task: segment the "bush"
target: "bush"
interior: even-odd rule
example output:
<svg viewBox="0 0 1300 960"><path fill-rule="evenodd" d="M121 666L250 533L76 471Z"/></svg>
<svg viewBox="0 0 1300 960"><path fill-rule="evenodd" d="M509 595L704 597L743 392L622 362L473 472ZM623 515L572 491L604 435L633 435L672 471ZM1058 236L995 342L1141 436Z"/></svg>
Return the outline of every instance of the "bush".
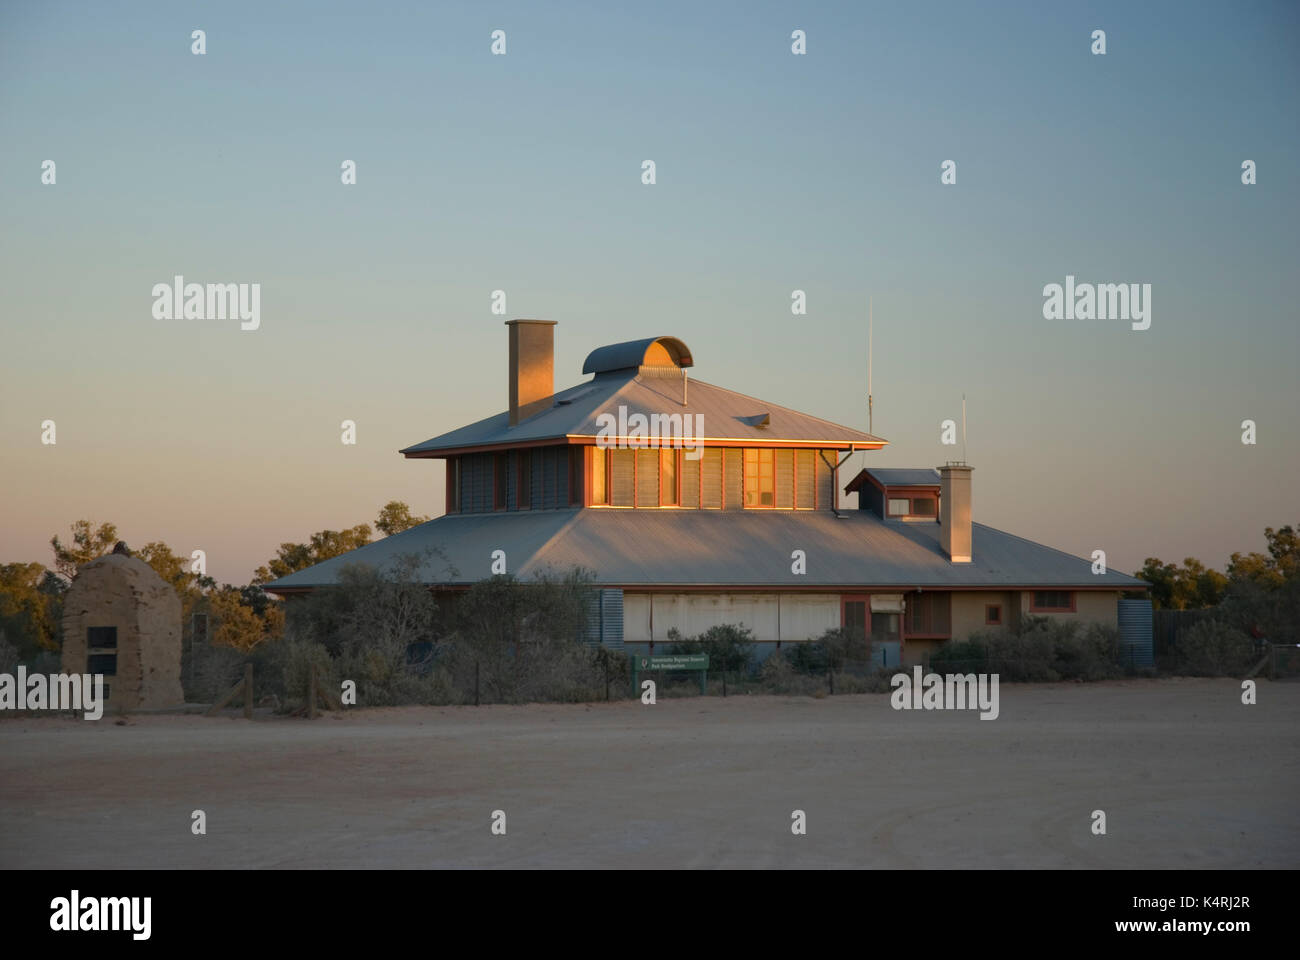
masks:
<svg viewBox="0 0 1300 960"><path fill-rule="evenodd" d="M1193 676L1238 676L1244 674L1259 660L1261 653L1252 639L1244 632L1217 620L1205 620L1195 625L1182 636L1176 649L1177 668L1180 673Z"/></svg>
<svg viewBox="0 0 1300 960"><path fill-rule="evenodd" d="M1033 616L1026 618L1018 632L976 631L965 641L944 645L930 657L930 669L938 673L997 673L1001 680L1009 682L1049 682L1074 679L1092 681L1114 678L1123 674L1117 629L1103 625Z"/></svg>
<svg viewBox="0 0 1300 960"><path fill-rule="evenodd" d="M3 633L0 633L0 673L13 675L19 660L18 650L14 645L8 642Z"/></svg>
<svg viewBox="0 0 1300 960"><path fill-rule="evenodd" d="M668 631L669 653L685 655L703 653L709 655L709 672L726 670L730 672L747 671L753 662L755 645L753 631L742 624L724 624L711 627L696 638L684 638L674 627Z"/></svg>

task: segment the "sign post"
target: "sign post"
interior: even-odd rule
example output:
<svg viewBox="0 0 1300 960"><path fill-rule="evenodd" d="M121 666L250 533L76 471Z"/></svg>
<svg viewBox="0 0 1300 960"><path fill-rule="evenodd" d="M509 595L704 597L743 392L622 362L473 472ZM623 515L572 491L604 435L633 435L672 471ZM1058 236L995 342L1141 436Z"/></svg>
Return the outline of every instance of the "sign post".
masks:
<svg viewBox="0 0 1300 960"><path fill-rule="evenodd" d="M644 671L667 670L678 670L699 671L701 694L707 693L707 672L709 664L709 656L704 654L648 655L632 654L631 661L632 692L634 697L639 695L638 673Z"/></svg>

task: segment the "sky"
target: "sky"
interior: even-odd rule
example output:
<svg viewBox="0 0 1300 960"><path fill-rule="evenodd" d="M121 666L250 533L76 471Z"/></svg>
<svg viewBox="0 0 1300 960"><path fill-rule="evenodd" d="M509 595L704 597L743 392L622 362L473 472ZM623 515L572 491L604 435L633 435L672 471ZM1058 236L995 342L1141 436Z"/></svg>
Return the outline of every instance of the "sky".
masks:
<svg viewBox="0 0 1300 960"><path fill-rule="evenodd" d="M1103 548L1113 568L1132 572L1149 556L1222 565L1232 551L1263 550L1263 528L1300 522L1297 263L1300 6L1289 3L998 4L720 3L0 3L0 561L52 561L49 540L79 518L113 522L130 545L161 539L183 554L201 548L217 580L243 584L282 542L368 521L392 498L432 516L443 511L442 462L402 459L397 450L506 408L506 326L490 311L492 290L506 291L508 316L556 320L556 389L578 384L585 354L606 343L657 335L680 336L695 356L693 377L865 430L869 300L874 313L874 432L891 444L852 463L932 467L955 457L939 426L966 405L975 520L1084 556ZM155 319L152 288L179 273L189 281L261 284L260 327L242 331L237 320ZM1151 284L1151 328L1135 332L1127 320L1045 320L1043 287L1077 282ZM340 443L342 420L356 421L357 444ZM791 314L793 290L806 291L807 315ZM492 55L492 31L506 31L506 55ZM807 54L792 54L792 31L804 30ZM1255 161L1257 183L1242 184L1242 161ZM1256 444L1241 443L1245 419L1256 421ZM642 161L655 161L656 183L642 184ZM356 184L340 182L345 160L356 162ZM191 53L195 29L205 30L206 53ZM1106 54L1091 53L1096 29L1105 30ZM44 420L55 420L56 443L42 443ZM55 161L55 183L42 183L44 160Z"/></svg>

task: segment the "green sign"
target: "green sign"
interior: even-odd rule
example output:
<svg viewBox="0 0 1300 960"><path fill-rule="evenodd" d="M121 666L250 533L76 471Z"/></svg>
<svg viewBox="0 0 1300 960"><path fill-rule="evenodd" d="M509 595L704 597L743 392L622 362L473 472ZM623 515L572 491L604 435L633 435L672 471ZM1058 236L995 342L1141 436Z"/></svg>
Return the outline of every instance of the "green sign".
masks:
<svg viewBox="0 0 1300 960"><path fill-rule="evenodd" d="M662 669L693 670L706 670L709 665L709 656L705 654L691 654L687 655L662 655L636 656L636 665L639 670L658 670Z"/></svg>

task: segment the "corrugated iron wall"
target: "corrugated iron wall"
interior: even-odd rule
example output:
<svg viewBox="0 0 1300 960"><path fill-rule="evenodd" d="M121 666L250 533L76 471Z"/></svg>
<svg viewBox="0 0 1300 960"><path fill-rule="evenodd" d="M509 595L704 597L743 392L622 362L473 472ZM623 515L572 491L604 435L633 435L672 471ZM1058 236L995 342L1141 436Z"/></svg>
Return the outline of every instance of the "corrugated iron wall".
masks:
<svg viewBox="0 0 1300 960"><path fill-rule="evenodd" d="M1119 599L1118 604L1118 622L1120 634L1121 652L1122 661L1127 664L1140 667L1150 667L1154 665L1153 646L1153 618L1151 601L1147 599Z"/></svg>

